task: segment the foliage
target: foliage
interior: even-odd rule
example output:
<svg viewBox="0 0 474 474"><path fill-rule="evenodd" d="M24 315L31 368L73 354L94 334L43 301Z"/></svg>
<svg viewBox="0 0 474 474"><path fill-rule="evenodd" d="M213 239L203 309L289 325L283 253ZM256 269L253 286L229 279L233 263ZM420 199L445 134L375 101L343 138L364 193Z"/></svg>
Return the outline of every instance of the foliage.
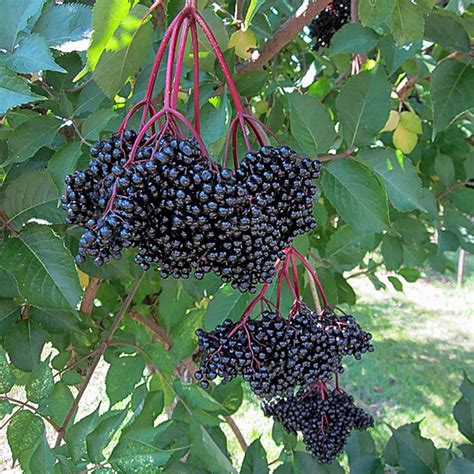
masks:
<svg viewBox="0 0 474 474"><path fill-rule="evenodd" d="M266 472L270 461L258 440L248 447L242 467L233 465L221 426L242 405L243 391L239 381L213 387L209 393L190 383L197 327L210 327L229 317L237 319L246 305L246 295L237 294L212 275L200 280L161 280L156 272L141 273L133 264L133 254L100 268L87 262L77 267L72 257L78 249L78 228L67 228L57 200L64 187L62 176L86 165L89 145L100 137L116 130L123 115L144 96L154 54L164 30L184 2L168 2L168 10L146 14L150 1L106 0L56 3L50 0L2 0L0 7L0 114L0 217L4 225L0 233L0 414L12 454L24 472L77 472L91 468L124 472ZM270 39L284 18L293 14L298 2L244 1L244 11L234 18L235 1L222 2L217 10L204 0L199 3L233 69L241 96L282 141L313 157L317 154L325 165L319 185L321 196L313 211L321 226L297 240L297 248L314 261L332 304L356 303L348 275L363 274L378 288L384 287L376 272L385 268L396 291L417 278L425 267L441 272L452 269L446 253L461 248L473 253L472 190L465 186L474 176L473 132L474 70L469 52L473 9L469 2L450 1L444 8L428 1L388 0L359 2L360 24L348 23L335 36L331 47L314 53L304 32L290 42L262 69L238 73L249 51L239 41L261 48ZM466 377L453 413L467 444L440 450L420 435L418 422L396 429L381 458L368 432L353 435L346 450L351 473L383 472L388 465L408 473L472 473L474 386ZM199 37L205 51L200 59L202 136L218 161L222 159L230 105L210 47ZM275 473L344 472L338 463L320 467L292 438L273 433L282 448ZM105 384L109 406L101 405L82 418L76 417L79 400L99 363L108 363ZM182 93L178 107L192 117L192 95ZM192 88L191 51L185 56L185 88ZM49 446L45 426L56 432L57 446ZM240 19L247 35L234 35ZM160 69L157 90L164 85L164 72ZM386 124L391 111L397 112L396 122ZM309 283L303 293L311 301Z"/></svg>

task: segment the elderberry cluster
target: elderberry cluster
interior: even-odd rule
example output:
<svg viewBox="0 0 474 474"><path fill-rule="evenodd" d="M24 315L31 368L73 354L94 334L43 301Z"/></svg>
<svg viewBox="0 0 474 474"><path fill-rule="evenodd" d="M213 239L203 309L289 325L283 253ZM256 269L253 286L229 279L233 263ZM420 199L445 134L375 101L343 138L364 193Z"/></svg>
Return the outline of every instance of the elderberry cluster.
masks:
<svg viewBox="0 0 474 474"><path fill-rule="evenodd" d="M320 48L329 46L332 38L336 32L350 20L350 0L335 0L329 5L319 14L315 17L309 27L310 31L310 36L316 40L312 48L315 52Z"/></svg>
<svg viewBox="0 0 474 474"><path fill-rule="evenodd" d="M282 424L287 432L296 434L301 431L306 448L322 463L328 463L335 459L343 450L348 437L353 429L365 430L373 426L373 418L361 408L356 406L352 397L337 389L327 393L314 387L311 391L301 391L295 395L265 403L263 408L266 416L270 416Z"/></svg>
<svg viewBox="0 0 474 474"><path fill-rule="evenodd" d="M163 277L187 278L193 273L199 280L210 270L239 290L255 292L257 283L270 283L275 272L274 261L285 256L283 251L297 235L308 231L316 225L312 212L315 189L312 181L319 176L320 163L299 156L286 146L276 148L265 145L257 152L247 154L236 171L221 167L207 159L196 140L180 139L166 134L158 144L147 144L147 136L140 142L134 161L127 163L137 134L129 130L100 142L91 149L92 158L87 169L66 177L67 188L61 202L68 215L67 222L87 228L80 240L78 263L83 262L86 256L91 256L98 266L120 257L124 248L133 247L139 251L134 260L144 270L149 269L151 264L158 263Z"/></svg>
<svg viewBox="0 0 474 474"><path fill-rule="evenodd" d="M372 352L371 334L362 330L352 315L340 316L327 307L320 315L315 312L300 304L287 320L275 312L267 311L262 312L261 319L237 323L227 320L212 331L197 330L199 349L203 360L195 376L203 388L207 388L210 380L220 377L227 383L239 374L248 382L255 394L263 398L270 398L276 396L292 396L296 387L309 387L317 381L330 381L334 374L343 372L342 360L345 355L352 355L359 360L364 352Z"/></svg>

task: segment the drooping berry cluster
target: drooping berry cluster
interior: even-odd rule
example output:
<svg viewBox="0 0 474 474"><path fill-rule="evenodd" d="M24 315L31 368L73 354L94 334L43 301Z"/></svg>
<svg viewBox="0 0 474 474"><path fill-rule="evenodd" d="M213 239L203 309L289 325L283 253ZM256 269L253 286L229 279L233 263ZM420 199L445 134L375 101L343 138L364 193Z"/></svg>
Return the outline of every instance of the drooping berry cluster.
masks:
<svg viewBox="0 0 474 474"><path fill-rule="evenodd" d="M122 135L116 134L91 149L92 159L87 169L66 177L67 188L62 200L70 223L81 225L87 229L80 240L78 263L82 262L86 256L92 256L96 264L101 265L113 258L120 259L123 248L134 247L138 249L136 263L146 271L154 262L160 266L162 277L188 278L191 274L200 279L208 272L212 271L239 290L255 292L255 284L270 282L275 272L274 263L296 236L311 229L316 225L312 212L314 195L316 191L312 181L319 176L320 162L300 157L288 147L262 146L258 152L247 153L236 172L216 165L205 157L196 140L181 140L166 134L154 149L154 144L145 144L145 135L132 162L127 164L136 135L133 131L127 131Z"/></svg>
<svg viewBox="0 0 474 474"><path fill-rule="evenodd" d="M319 315L301 304L296 309L287 320L275 312L264 311L259 320L250 320L244 324L227 320L210 332L199 329L197 333L200 352L204 357L195 376L205 389L211 380L220 377L226 382L239 375L249 382L252 390L262 398L293 395L296 388L310 386L317 381L330 381L334 375L343 372L342 360L345 355L352 355L359 360L364 352L372 351L371 334L363 331L352 315L340 316L328 308Z"/></svg>
<svg viewBox="0 0 474 474"><path fill-rule="evenodd" d="M350 0L335 0L320 13L313 20L309 27L311 37L316 39L312 48L316 51L320 48L326 47L330 45L330 42L335 33L350 20Z"/></svg>
<svg viewBox="0 0 474 474"><path fill-rule="evenodd" d="M329 463L342 452L348 437L353 429L365 430L373 426L373 418L361 408L355 406L353 398L349 396L344 392L336 389L328 393L320 390L316 387L310 391L301 391L296 395L278 399L264 404L264 412L266 416L270 416L282 424L286 431L296 434L301 431L306 448L322 463Z"/></svg>

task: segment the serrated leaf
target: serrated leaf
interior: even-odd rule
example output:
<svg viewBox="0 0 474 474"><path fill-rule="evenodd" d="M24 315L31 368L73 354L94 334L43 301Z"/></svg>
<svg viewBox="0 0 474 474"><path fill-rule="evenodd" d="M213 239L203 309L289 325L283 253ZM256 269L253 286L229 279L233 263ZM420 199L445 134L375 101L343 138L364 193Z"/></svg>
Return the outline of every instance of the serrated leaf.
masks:
<svg viewBox="0 0 474 474"><path fill-rule="evenodd" d="M68 428L65 435L65 439L69 450L75 462L82 462L87 460L86 452L87 454L86 438L88 434L94 431L99 422L98 407L97 409Z"/></svg>
<svg viewBox="0 0 474 474"><path fill-rule="evenodd" d="M114 410L105 413L100 417L100 421L97 427L94 431L87 435L86 440L88 457L95 463L101 462L104 458L103 451L108 445L119 428L127 415L127 410L116 411Z"/></svg>
<svg viewBox="0 0 474 474"><path fill-rule="evenodd" d="M290 107L290 123L292 135L298 143L304 153L313 158L317 152L326 152L334 142L335 136L334 126L326 109L318 100L310 95L304 95L293 93L288 96Z"/></svg>
<svg viewBox="0 0 474 474"><path fill-rule="evenodd" d="M391 202L396 209L402 212L406 212L417 209L427 212L424 205L422 197L422 184L415 167L409 159L400 154L398 156L391 148L377 148L361 152L361 157L364 161L368 162L377 174L383 181L387 190L388 196Z"/></svg>
<svg viewBox="0 0 474 474"><path fill-rule="evenodd" d="M365 53L375 48L378 42L379 36L370 28L365 27L358 23L348 23L337 31L331 40L330 51L329 49L331 55L349 53Z"/></svg>
<svg viewBox="0 0 474 474"><path fill-rule="evenodd" d="M106 97L104 93L94 81L89 83L80 91L75 110L74 111L74 116L79 116L86 115L94 111L99 107L101 103Z"/></svg>
<svg viewBox="0 0 474 474"><path fill-rule="evenodd" d="M40 361L40 356L44 345L47 339L47 333L39 326L35 323L29 320L22 320L16 322L8 331L5 336L3 344L10 357L12 363L17 367L23 371L28 372L32 371Z"/></svg>
<svg viewBox="0 0 474 474"><path fill-rule="evenodd" d="M26 81L18 76L11 70L3 64L0 64L0 114L4 114L11 108L28 103L46 99L45 97L32 93Z"/></svg>
<svg viewBox="0 0 474 474"><path fill-rule="evenodd" d="M377 242L374 234L361 234L348 225L345 225L338 228L331 236L326 247L326 252L325 259L329 261L331 265L338 271L344 271L349 270L358 264L362 260L366 253L374 248Z"/></svg>
<svg viewBox="0 0 474 474"><path fill-rule="evenodd" d="M212 329L217 325L222 323L226 319L237 320L246 307L250 300L248 294L234 291L230 285L225 285L213 298L208 305L204 320L206 329Z"/></svg>
<svg viewBox="0 0 474 474"><path fill-rule="evenodd" d="M240 95L247 97L254 96L260 93L264 88L265 83L269 76L269 72L264 70L258 70L256 71L251 71L238 75L236 79L236 86L238 91Z"/></svg>
<svg viewBox="0 0 474 474"><path fill-rule="evenodd" d="M32 306L29 311L29 318L33 321L37 323L49 333L54 334L70 334L75 332L80 333L80 329L78 327L78 318L74 313L65 311L47 310L43 310Z"/></svg>
<svg viewBox="0 0 474 474"><path fill-rule="evenodd" d="M88 72L94 70L109 41L113 36L115 32L120 25L123 19L129 12L132 5L129 0L97 0L92 11L92 28L93 32L90 45L87 51L87 63L84 69L74 80L78 80Z"/></svg>
<svg viewBox="0 0 474 474"><path fill-rule="evenodd" d="M6 357L5 350L0 346L0 393L8 393L13 386L15 382L15 377L12 371L9 363Z"/></svg>
<svg viewBox="0 0 474 474"><path fill-rule="evenodd" d="M2 18L2 27L0 30L0 48L12 52L16 44L16 40L19 32L23 31L27 26L28 20L39 13L45 1L46 0L3 0L0 4L0 18Z"/></svg>
<svg viewBox="0 0 474 474"><path fill-rule="evenodd" d="M401 45L422 39L424 31L424 21L423 12L421 8L413 3L409 0L396 0L395 6L392 12L391 19L391 28L393 36L397 43Z"/></svg>
<svg viewBox="0 0 474 474"><path fill-rule="evenodd" d="M362 164L353 160L345 159L338 159L329 163L325 169L321 182L324 194L344 220L359 232L379 232L390 227L386 191L372 171Z"/></svg>
<svg viewBox="0 0 474 474"><path fill-rule="evenodd" d="M399 464L406 472L415 472L418 474L428 474L437 473L436 449L432 441L421 436L419 429L419 423L412 423L401 427L396 430L393 435L397 446Z"/></svg>
<svg viewBox="0 0 474 474"><path fill-rule="evenodd" d="M212 392L212 397L216 400L227 410L230 415L234 413L238 410L242 403L243 399L243 389L241 381L237 378L228 383L222 384L222 383L216 386Z"/></svg>
<svg viewBox="0 0 474 474"><path fill-rule="evenodd" d="M150 21L142 22L142 18L146 14L147 8L142 5L138 5L126 16L123 19L121 27L117 31L116 42L112 42L112 47L107 46L95 68L93 75L94 79L103 91L111 98L118 92L127 80L137 72L143 64L145 60L152 43L152 25Z"/></svg>
<svg viewBox="0 0 474 474"><path fill-rule="evenodd" d="M54 71L64 73L67 71L64 69L55 62L51 53L43 38L37 35L29 35L22 40L19 45L12 54L5 58L6 64L18 73L35 73L41 71Z"/></svg>
<svg viewBox="0 0 474 474"><path fill-rule="evenodd" d="M19 228L31 218L40 219L53 223L64 223L64 212L58 208L58 191L46 170L42 170L23 174L9 185L6 189L2 200L0 206L8 216L14 228Z"/></svg>
<svg viewBox="0 0 474 474"><path fill-rule="evenodd" d="M141 380L145 366L145 362L142 356L139 355L135 356L115 357L110 361L110 366L105 379L106 387L106 394L110 401L111 406L125 398L132 393L134 386Z"/></svg>
<svg viewBox="0 0 474 474"><path fill-rule="evenodd" d="M251 443L246 451L243 463L241 469L240 474L265 474L269 472L267 457L265 450L262 445L258 438Z"/></svg>
<svg viewBox="0 0 474 474"><path fill-rule="evenodd" d="M474 444L474 384L465 373L463 382L460 388L462 395L461 399L455 404L453 411L454 417L457 423L460 432Z"/></svg>
<svg viewBox="0 0 474 474"><path fill-rule="evenodd" d="M109 109L102 109L96 111L85 118L82 124L82 134L85 139L90 141L94 141L99 139L100 132L107 129L107 125L116 115L114 111Z"/></svg>
<svg viewBox="0 0 474 474"><path fill-rule="evenodd" d="M156 468L165 465L171 457L171 453L158 448L154 445L158 432L154 427L131 431L133 432L124 431L117 445L110 456L109 463L116 469L121 472L140 472L149 471L151 467Z"/></svg>
<svg viewBox="0 0 474 474"><path fill-rule="evenodd" d="M390 110L390 99L391 87L384 72L380 68L376 71L365 71L351 78L342 88L336 100L336 106L340 121L343 138L349 147L366 145L372 142L373 138L384 126L388 118Z"/></svg>
<svg viewBox="0 0 474 474"><path fill-rule="evenodd" d="M227 414L226 409L216 400L204 390L197 385L184 383L176 379L173 385L176 392L183 401L191 408L199 408L205 411L210 412L223 414Z"/></svg>
<svg viewBox="0 0 474 474"><path fill-rule="evenodd" d="M40 17L33 28L33 32L41 35L45 40L47 45L63 51L81 51L87 49L88 43L88 39L91 33L91 7L77 3L69 3L67 4L55 5L45 11Z"/></svg>
<svg viewBox="0 0 474 474"><path fill-rule="evenodd" d="M381 54L389 75L393 74L399 67L403 65L406 60L415 56L416 52L420 50L422 45L421 41L411 43L407 43L404 45L397 45L391 36L387 35L381 38L379 42L379 47Z"/></svg>
<svg viewBox="0 0 474 474"><path fill-rule="evenodd" d="M27 410L21 410L14 415L7 428L7 435L8 441L14 460L18 459L25 451L35 447L43 435L45 428L42 419Z"/></svg>
<svg viewBox="0 0 474 474"><path fill-rule="evenodd" d="M77 165L82 153L81 146L81 142L73 142L65 145L54 153L48 164L48 171L58 191L63 192L66 186L64 179L66 175L73 173L77 169Z"/></svg>
<svg viewBox="0 0 474 474"><path fill-rule="evenodd" d="M50 417L57 425L62 426L64 420L74 401L74 397L69 387L64 382L59 382L54 385L52 393L46 398L41 400L39 407L39 413Z"/></svg>
<svg viewBox="0 0 474 474"><path fill-rule="evenodd" d="M43 147L50 147L54 140L62 121L50 115L40 115L30 119L22 124L11 133L8 142L10 159L9 162L22 162L34 156L37 151Z"/></svg>
<svg viewBox="0 0 474 474"><path fill-rule="evenodd" d="M45 435L44 434L41 440L33 452L30 461L30 467L32 474L48 474L53 472L56 458L52 450L49 445Z"/></svg>
<svg viewBox="0 0 474 474"><path fill-rule="evenodd" d="M361 0L358 5L358 10L360 21L365 26L372 27L376 27L385 23L387 18L389 17L393 10L395 5L395 0Z"/></svg>
<svg viewBox="0 0 474 474"><path fill-rule="evenodd" d="M452 121L462 113L474 107L474 69L469 63L465 63L452 59L448 59L439 64L432 73L431 82L431 94L433 105L434 133L436 133L447 128Z"/></svg>
<svg viewBox="0 0 474 474"><path fill-rule="evenodd" d="M49 396L54 389L54 381L52 371L49 365L49 359L42 362L34 368L29 377L26 386L27 399L35 403L39 403L43 399Z"/></svg>
<svg viewBox="0 0 474 474"><path fill-rule="evenodd" d="M28 224L18 237L11 238L5 243L2 254L0 254L0 266L8 270L17 280L19 290L23 297L27 299L30 304L47 309L75 310L82 293L73 259L61 240L47 227L35 224Z"/></svg>
<svg viewBox="0 0 474 474"><path fill-rule="evenodd" d="M470 49L470 41L468 35L460 23L448 16L438 13L433 13L425 16L425 36L428 40L441 45L453 51L463 51L468 52Z"/></svg>
<svg viewBox="0 0 474 474"><path fill-rule="evenodd" d="M0 338L2 338L8 329L14 322L20 318L21 310L21 306L16 302L11 300L5 299L0 299ZM1 278L4 276L0 274L0 281L2 281L2 285L9 283Z"/></svg>

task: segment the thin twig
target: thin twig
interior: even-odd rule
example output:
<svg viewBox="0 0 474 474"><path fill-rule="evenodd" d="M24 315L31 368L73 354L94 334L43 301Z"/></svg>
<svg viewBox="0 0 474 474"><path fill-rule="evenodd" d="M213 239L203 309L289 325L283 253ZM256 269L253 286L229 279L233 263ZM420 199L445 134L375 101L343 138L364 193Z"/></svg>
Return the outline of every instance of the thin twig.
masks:
<svg viewBox="0 0 474 474"><path fill-rule="evenodd" d="M315 282L312 277L309 271L307 270L306 269L307 272L309 284L311 292L317 313L320 314L322 313L322 308L319 295L316 286Z"/></svg>
<svg viewBox="0 0 474 474"><path fill-rule="evenodd" d="M243 451L246 452L248 448L247 442L246 441L240 429L233 418L230 416L225 416L225 419L231 429L236 437Z"/></svg>
<svg viewBox="0 0 474 474"><path fill-rule="evenodd" d="M96 296L101 284L101 280L94 277L90 279L83 296L80 307L80 311L85 314L89 316L92 314L94 302Z"/></svg>
<svg viewBox="0 0 474 474"><path fill-rule="evenodd" d="M109 329L108 333L101 343L88 371L83 383L81 386L71 407L67 413L59 430L55 445L55 447L60 445L64 437L68 425L75 413L79 405L81 399L101 359L103 354L129 308L135 294L139 287L144 276L143 272L142 275L135 281Z"/></svg>
<svg viewBox="0 0 474 474"><path fill-rule="evenodd" d="M129 316L134 320L149 330L152 334L155 340L163 344L166 351L170 350L172 345L172 341L168 333L152 319L147 318L136 311L130 311Z"/></svg>
<svg viewBox="0 0 474 474"><path fill-rule="evenodd" d="M329 4L331 0L305 0L295 13L286 19L284 23L277 29L273 35L260 49L253 51L251 59L247 62L237 67L237 72L241 73L259 69L268 62L282 49L319 13Z"/></svg>
<svg viewBox="0 0 474 474"><path fill-rule="evenodd" d="M436 198L437 200L441 200L442 199L449 194L456 190L465 186L469 183L469 180L465 180L465 181L460 182L453 185L449 187L444 191L439 194Z"/></svg>

